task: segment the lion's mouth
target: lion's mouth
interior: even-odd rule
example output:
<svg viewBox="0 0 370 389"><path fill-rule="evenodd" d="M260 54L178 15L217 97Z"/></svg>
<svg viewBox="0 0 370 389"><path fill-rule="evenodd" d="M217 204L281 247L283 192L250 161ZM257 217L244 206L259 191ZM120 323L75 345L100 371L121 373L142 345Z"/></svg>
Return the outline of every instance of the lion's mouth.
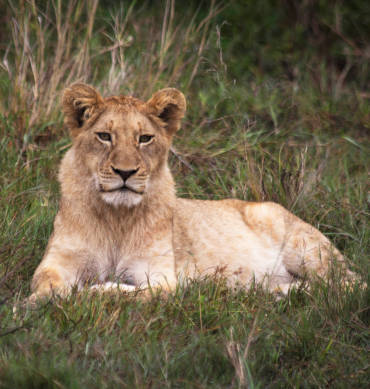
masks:
<svg viewBox="0 0 370 389"><path fill-rule="evenodd" d="M131 192L142 195L145 192L141 191L138 191L133 188L126 185L124 185L120 187L107 190L102 190L102 192L109 193L115 192L119 192L124 193Z"/></svg>
<svg viewBox="0 0 370 389"><path fill-rule="evenodd" d="M143 191L138 191L132 188L127 186L128 185L124 185L120 188L118 188L118 191L123 192L131 192L142 195L143 193Z"/></svg>

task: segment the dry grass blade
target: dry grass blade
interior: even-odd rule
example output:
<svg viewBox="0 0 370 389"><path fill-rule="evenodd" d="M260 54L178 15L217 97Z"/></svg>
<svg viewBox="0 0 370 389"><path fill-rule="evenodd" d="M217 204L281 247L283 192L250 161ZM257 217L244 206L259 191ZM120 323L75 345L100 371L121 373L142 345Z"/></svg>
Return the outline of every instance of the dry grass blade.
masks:
<svg viewBox="0 0 370 389"><path fill-rule="evenodd" d="M251 344L255 339L255 334L259 311L257 311L253 322L252 327L249 333L246 346L243 353L241 349L240 343L237 343L234 339L234 335L233 328L231 328L230 333L230 340L226 344L226 350L230 361L234 367L236 376L239 382L239 387L244 388L250 388L250 384L251 378L249 370L247 364L248 355L250 348Z"/></svg>

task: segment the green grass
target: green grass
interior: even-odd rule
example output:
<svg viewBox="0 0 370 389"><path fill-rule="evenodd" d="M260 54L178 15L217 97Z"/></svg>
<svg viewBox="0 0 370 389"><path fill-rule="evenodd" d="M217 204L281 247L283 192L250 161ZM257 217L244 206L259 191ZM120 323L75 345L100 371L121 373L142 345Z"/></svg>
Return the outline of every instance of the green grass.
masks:
<svg viewBox="0 0 370 389"><path fill-rule="evenodd" d="M174 85L185 92L189 109L169 160L181 197L211 199L230 197L256 201L272 200L280 203L327 235L346 256L349 266L369 284L369 199L368 188L370 103L366 86L370 83L366 53L370 29L363 19L370 13L366 2L337 3L313 2L291 6L289 1L278 5L268 0L247 3L235 0L228 6L219 2L185 5L168 3L140 3L118 10L110 1L100 1L94 14L85 2L71 8L73 24L66 16L70 2L61 2L61 9L24 1L0 2L5 11L0 33L4 38L0 45L0 294L0 388L135 388L289 388L305 387L367 388L370 375L369 288L344 289L334 271L327 282L315 282L309 292L303 287L280 300L254 285L250 290L229 290L221 278L190 280L168 296L156 295L146 302L131 296L96 296L74 293L70 298L46 303L36 309L20 308L15 316L12 307L29 295L31 277L44 252L58 206L57 165L70 144L60 111L60 95L69 78L95 84L103 93L128 93L145 98L161 87ZM71 35L59 41L55 21L60 19ZM64 53L58 68L52 67L60 53ZM25 36L33 50L23 51ZM13 16L20 26L11 31ZM34 95L37 88L47 97ZM43 25L36 24L42 14Z"/></svg>

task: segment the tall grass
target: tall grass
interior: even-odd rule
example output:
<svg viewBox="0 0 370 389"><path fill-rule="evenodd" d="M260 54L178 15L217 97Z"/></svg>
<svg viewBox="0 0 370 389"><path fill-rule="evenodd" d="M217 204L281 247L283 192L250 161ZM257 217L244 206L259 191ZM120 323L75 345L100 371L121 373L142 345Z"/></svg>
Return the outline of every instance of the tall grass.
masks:
<svg viewBox="0 0 370 389"><path fill-rule="evenodd" d="M62 11L62 1L47 3L45 10L40 10L37 6L35 1L22 2L19 7L9 2L12 11L11 20L11 42L2 61L2 68L6 71L9 78L9 96L6 108L11 112L24 113L24 126L30 128L37 122L48 120L55 113L58 94L62 85L71 82L76 79L86 80L86 76L90 73L90 44L98 1L94 0L93 2L81 1L69 1L67 9ZM84 23L83 28L76 37L76 31L73 26L80 23L87 6L89 7L88 19Z"/></svg>
<svg viewBox="0 0 370 389"><path fill-rule="evenodd" d="M20 134L32 132L35 126L60 119L59 99L63 88L75 81L94 83L105 94L118 94L121 90L147 97L163 83L175 85L179 82L180 76L187 80L184 88L189 87L196 73L209 37L208 32L210 23L221 8L212 1L205 17L199 21L195 17L185 25L184 20L174 25L174 0L166 0L160 30L157 24L158 20L150 20L141 27L135 19L137 14L133 12L135 2L111 11L97 22L97 14L98 0L88 1L71 0L65 3L59 0L41 5L33 0L19 2L18 6L9 0L11 27L11 39L7 46L1 62L1 66L6 85L2 98L3 110L18 115ZM165 72L167 80L160 80ZM197 43L199 35L202 39ZM138 70L142 76L137 76Z"/></svg>
<svg viewBox="0 0 370 389"><path fill-rule="evenodd" d="M28 295L31 277L44 252L58 205L57 168L70 141L62 123L60 96L63 88L77 80L94 84L104 94L130 94L146 99L159 87L174 86L184 91L188 100L188 111L169 159L180 197L216 199L234 197L246 200L276 200L325 233L344 253L350 266L369 286L368 169L368 137L370 106L366 90L368 70L367 26L362 20L366 10L363 2L281 2L277 4L271 0L218 2L125 2L121 6L106 0L41 2L33 0L2 1L0 56L0 388L56 387L60 388L161 387L243 388L308 387L367 387L369 372L369 289L343 287L336 272L325 282L314 283L309 291L303 286L279 301L256 285L247 290L229 290L221 277L189 280L168 296L156 295L146 302L129 295L94 296L74 293L69 299L53 301L33 310L20 307L16 316L11 308Z"/></svg>

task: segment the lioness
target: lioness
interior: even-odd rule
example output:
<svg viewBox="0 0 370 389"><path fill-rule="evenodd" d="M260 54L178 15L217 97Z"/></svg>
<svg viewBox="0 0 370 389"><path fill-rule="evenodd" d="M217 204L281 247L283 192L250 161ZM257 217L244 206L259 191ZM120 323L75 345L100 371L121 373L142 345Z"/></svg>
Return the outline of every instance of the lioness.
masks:
<svg viewBox="0 0 370 389"><path fill-rule="evenodd" d="M66 88L62 101L65 120L74 144L62 159L59 175L62 193L59 211L55 219L53 232L43 259L33 277L31 299L54 294L66 295L75 284L79 288L89 285L98 290L115 288L128 291L159 286L170 291L180 278L211 274L220 268L231 285L248 286L252 280L264 284L267 288L286 292L295 279L312 275L325 276L333 258L345 267L342 255L318 230L298 218L279 205L271 202L256 203L232 199L217 201L202 201L177 198L173 178L169 170L167 159L172 139L179 127L186 108L185 97L179 90L169 88L158 91L146 103L133 97L119 96L104 98L91 86L79 83Z"/></svg>

